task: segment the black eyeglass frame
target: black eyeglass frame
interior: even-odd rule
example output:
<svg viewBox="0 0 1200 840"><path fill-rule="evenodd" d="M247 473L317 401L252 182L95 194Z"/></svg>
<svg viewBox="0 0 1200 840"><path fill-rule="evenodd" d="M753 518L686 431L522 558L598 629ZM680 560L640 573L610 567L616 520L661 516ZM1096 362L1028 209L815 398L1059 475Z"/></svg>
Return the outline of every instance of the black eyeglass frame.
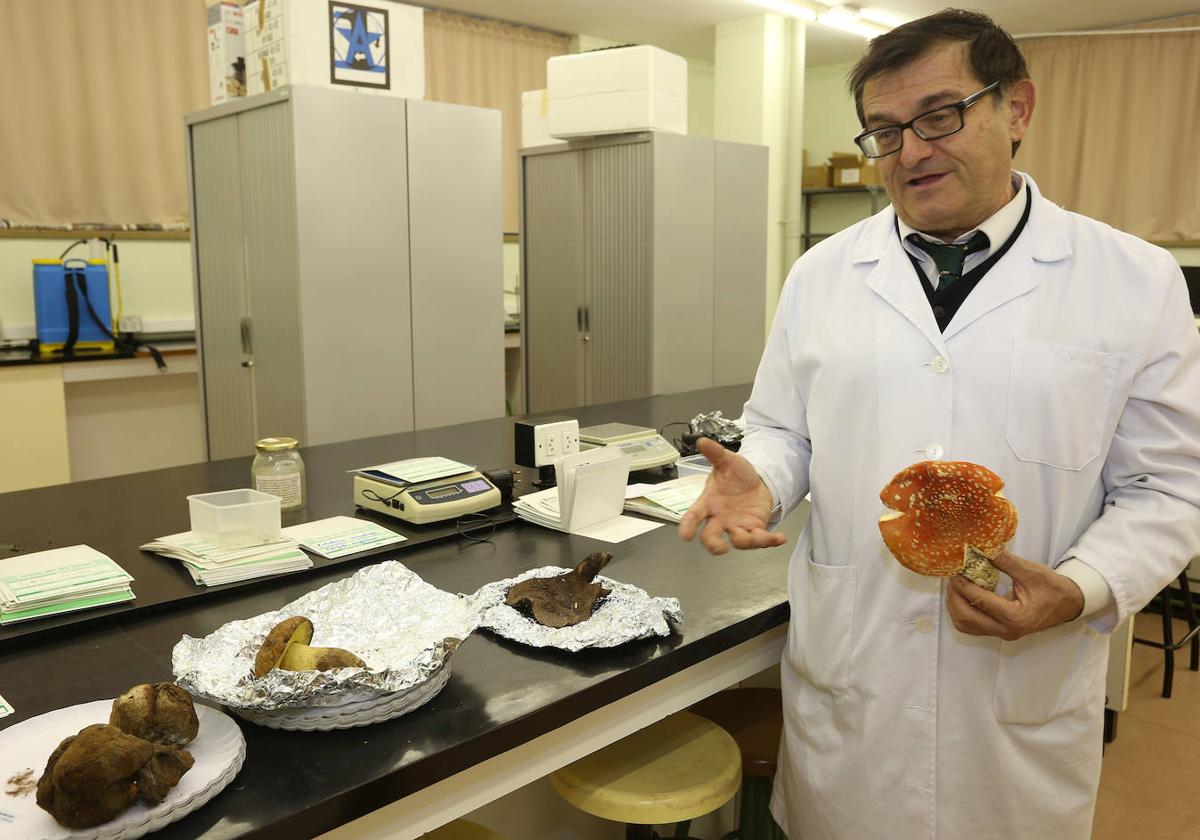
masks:
<svg viewBox="0 0 1200 840"><path fill-rule="evenodd" d="M918 115L906 123L882 126L874 129L865 129L854 138L855 143L866 157L876 159L894 154L902 150L904 130L911 128L915 134L923 140L930 141L950 136L962 130L965 125L965 110L1001 85L1001 81L996 81L958 102L940 106ZM942 134L927 136L917 128L916 123L932 114L952 108L958 112L959 120L957 128ZM882 154L871 154L862 142L870 135L889 130L899 130L900 141L896 148Z"/></svg>

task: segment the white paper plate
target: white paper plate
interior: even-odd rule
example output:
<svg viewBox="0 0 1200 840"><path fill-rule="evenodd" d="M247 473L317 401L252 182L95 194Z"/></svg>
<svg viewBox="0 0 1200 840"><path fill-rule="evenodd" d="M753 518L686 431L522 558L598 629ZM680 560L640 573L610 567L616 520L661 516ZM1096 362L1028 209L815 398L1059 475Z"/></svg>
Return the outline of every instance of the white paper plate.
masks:
<svg viewBox="0 0 1200 840"><path fill-rule="evenodd" d="M426 681L406 691L339 706L313 707L265 711L230 708L233 713L247 721L270 728L305 731L324 731L364 726L392 719L413 711L437 695L449 679L451 666L447 663Z"/></svg>
<svg viewBox="0 0 1200 840"><path fill-rule="evenodd" d="M62 826L49 814L37 806L34 790L21 797L5 796L0 804L0 835L6 840L133 840L181 818L207 803L230 782L241 768L245 755L245 740L237 724L225 713L197 704L196 709L200 724L198 738L184 748L194 756L195 763L159 805L153 807L137 802L113 820L93 828L73 831ZM0 780L32 768L35 779L41 776L50 755L62 740L91 724L108 722L113 700L100 700L56 710L14 725L0 732Z"/></svg>

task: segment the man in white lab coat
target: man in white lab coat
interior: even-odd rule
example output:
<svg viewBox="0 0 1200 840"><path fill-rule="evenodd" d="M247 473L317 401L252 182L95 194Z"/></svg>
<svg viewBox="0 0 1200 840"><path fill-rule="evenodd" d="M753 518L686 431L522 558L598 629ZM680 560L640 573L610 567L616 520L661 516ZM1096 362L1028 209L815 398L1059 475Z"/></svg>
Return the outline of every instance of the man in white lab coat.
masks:
<svg viewBox="0 0 1200 840"><path fill-rule="evenodd" d="M703 495L679 526L713 552L782 544L768 524L811 491L812 514L789 568L790 631L782 668L785 728L772 811L793 840L986 840L994 838L1088 839L1099 777L1108 632L1147 603L1200 549L1200 346L1181 272L1167 252L1044 200L1029 177L1011 170L1011 159L1034 113L1035 93L1020 52L1006 33L981 14L946 10L874 39L851 80L864 130L855 141L878 165L893 206L820 243L796 262L786 283L745 414L749 430L739 456L703 442L715 469ZM998 595L959 577L948 580L915 575L890 558L877 529L880 488L910 462L941 458L981 463L1000 475L1021 519L1016 536L995 564L1006 574Z"/></svg>

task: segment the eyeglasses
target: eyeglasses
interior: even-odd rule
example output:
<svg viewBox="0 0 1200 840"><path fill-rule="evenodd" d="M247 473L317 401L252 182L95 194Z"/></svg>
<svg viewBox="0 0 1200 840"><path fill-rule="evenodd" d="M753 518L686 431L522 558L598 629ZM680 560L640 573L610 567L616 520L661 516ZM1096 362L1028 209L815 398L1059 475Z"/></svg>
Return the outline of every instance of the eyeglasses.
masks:
<svg viewBox="0 0 1200 840"><path fill-rule="evenodd" d="M879 158L898 152L902 147L904 129L911 128L918 137L926 141L940 139L958 132L964 127L964 111L1001 84L997 81L960 101L922 114L907 123L886 126L870 130L865 130L855 137L854 141L868 158Z"/></svg>

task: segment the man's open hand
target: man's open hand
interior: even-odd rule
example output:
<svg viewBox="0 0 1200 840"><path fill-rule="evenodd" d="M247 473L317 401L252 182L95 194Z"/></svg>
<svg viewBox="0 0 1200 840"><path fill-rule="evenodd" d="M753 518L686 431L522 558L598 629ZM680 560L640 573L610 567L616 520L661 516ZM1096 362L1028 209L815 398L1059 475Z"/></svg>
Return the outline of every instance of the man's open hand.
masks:
<svg viewBox="0 0 1200 840"><path fill-rule="evenodd" d="M958 574L951 579L947 592L947 610L956 628L970 635L995 636L1008 641L1073 620L1081 614L1084 604L1083 594L1075 582L1045 566L1004 551L991 562L1000 570L1012 578L1012 590L1006 597L990 592Z"/></svg>
<svg viewBox="0 0 1200 840"><path fill-rule="evenodd" d="M700 543L713 554L720 555L728 552L727 534L729 542L737 549L761 548L782 545L786 540L784 535L766 530L772 508L771 494L755 470L747 460L707 438L701 438L697 444L700 453L711 463L713 468L701 495L682 518L677 531L684 541L691 541L700 529Z"/></svg>

